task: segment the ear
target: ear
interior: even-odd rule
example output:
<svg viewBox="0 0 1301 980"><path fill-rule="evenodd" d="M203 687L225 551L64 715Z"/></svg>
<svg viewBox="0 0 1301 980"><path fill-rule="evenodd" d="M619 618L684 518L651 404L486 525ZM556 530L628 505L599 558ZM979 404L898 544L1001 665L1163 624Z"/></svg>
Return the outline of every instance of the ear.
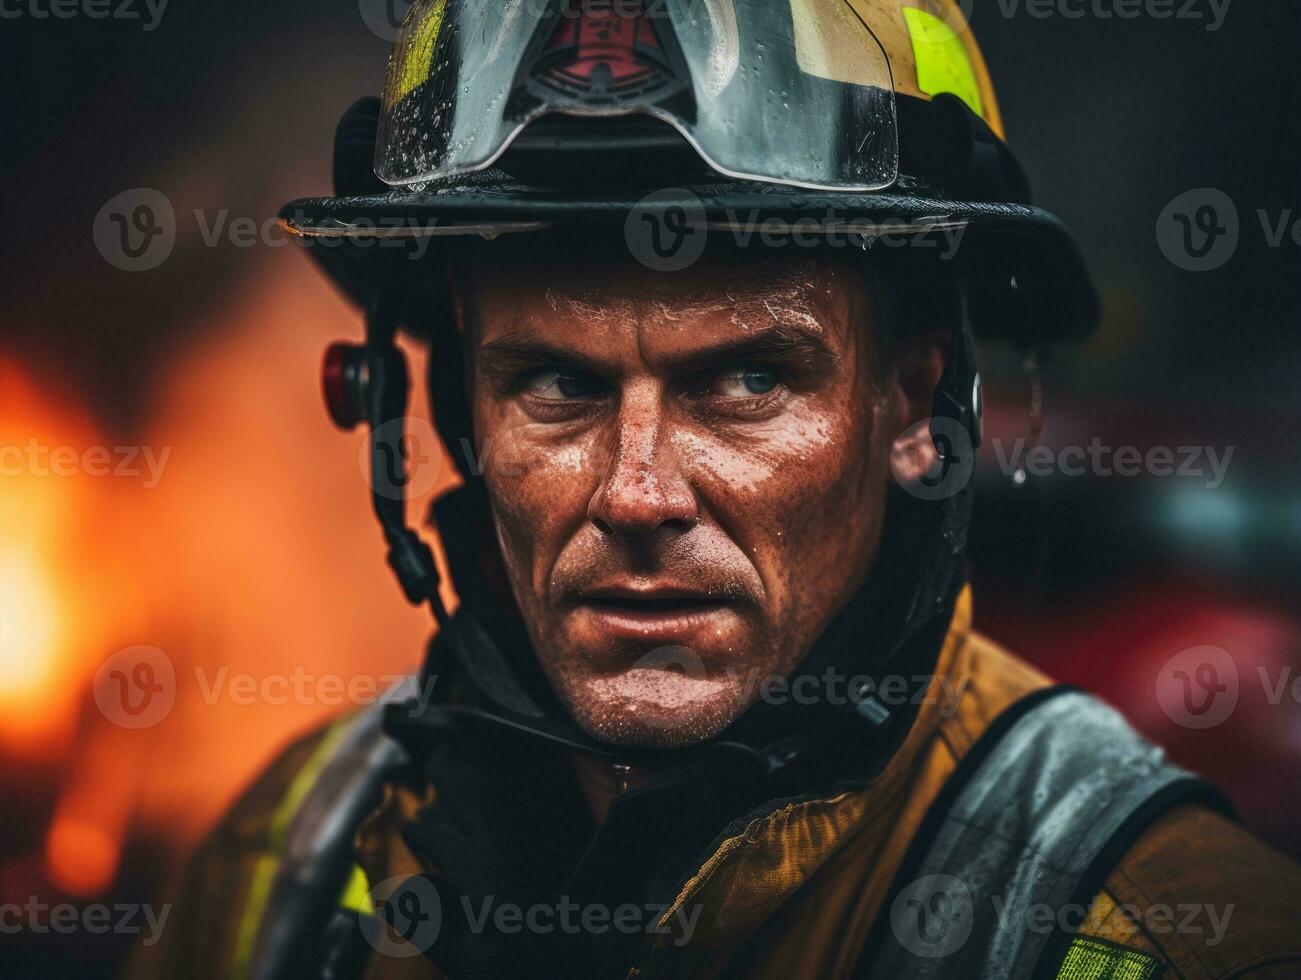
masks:
<svg viewBox="0 0 1301 980"><path fill-rule="evenodd" d="M896 480L906 487L919 484L924 477L935 472L941 464L930 430L934 396L944 372L951 343L951 331L940 328L919 332L913 332L898 342L888 393L894 407L892 422L896 436L891 448L891 469Z"/></svg>

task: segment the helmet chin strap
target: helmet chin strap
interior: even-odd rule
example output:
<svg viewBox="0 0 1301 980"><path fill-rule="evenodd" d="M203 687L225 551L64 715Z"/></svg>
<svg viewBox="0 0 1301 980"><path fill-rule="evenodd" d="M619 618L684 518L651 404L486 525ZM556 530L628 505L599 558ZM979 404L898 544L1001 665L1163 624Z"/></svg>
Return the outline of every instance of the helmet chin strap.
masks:
<svg viewBox="0 0 1301 980"><path fill-rule="evenodd" d="M967 287L958 287L959 315L955 320L948 358L933 398L931 434L942 461L955 451L948 434L937 429L936 420L949 419L955 422L965 431L972 452L980 447L983 439L983 399L981 378L976 361L974 336L971 325L970 299Z"/></svg>
<svg viewBox="0 0 1301 980"><path fill-rule="evenodd" d="M466 615L450 617L440 594L440 577L432 550L406 522L407 456L404 444L409 379L405 358L393 343L400 317L383 288L374 295L366 311L366 344L334 344L327 352L324 374L325 397L331 416L339 428L350 429L365 422L370 432L371 501L388 547L387 560L409 602L418 605L428 604L438 625L437 639L460 663L481 691L489 698L522 718L538 718L544 715L516 679L502 655L481 627ZM431 682L433 663L427 663L425 682Z"/></svg>
<svg viewBox="0 0 1301 980"><path fill-rule="evenodd" d="M387 562L396 574L407 600L418 605L428 602L440 629L445 629L450 619L439 592L440 578L432 549L406 524L407 458L403 443L409 381L405 359L393 344L397 322L385 305L386 291L378 290L366 314L367 343L361 350L365 375L363 397L366 421L370 429L372 506L381 526L388 547Z"/></svg>

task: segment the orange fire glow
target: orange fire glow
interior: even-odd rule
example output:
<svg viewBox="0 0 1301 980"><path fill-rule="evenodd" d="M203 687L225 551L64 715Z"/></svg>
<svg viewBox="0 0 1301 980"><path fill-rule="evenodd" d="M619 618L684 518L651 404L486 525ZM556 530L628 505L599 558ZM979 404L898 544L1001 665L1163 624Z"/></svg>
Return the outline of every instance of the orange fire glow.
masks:
<svg viewBox="0 0 1301 980"><path fill-rule="evenodd" d="M112 884L117 870L121 847L121 839L103 826L99 820L60 818L52 825L47 842L47 872L52 882L66 893L79 896L93 896L99 894Z"/></svg>
<svg viewBox="0 0 1301 980"><path fill-rule="evenodd" d="M293 736L359 704L336 696L336 685L370 679L378 689L417 666L432 625L426 612L408 606L386 568L359 458L365 434L335 432L322 409L318 370L326 343L360 336L358 316L326 291L309 265L291 251L208 322L154 390L144 431L109 441L135 441L168 459L156 486L112 478L5 476L0 516L0 755L56 762L64 786L45 837L45 870L51 881L70 894L95 895L112 886L128 833L143 834L177 857L213 824L230 801ZM104 438L81 410L9 365L0 378L0 446L69 445L81 450ZM162 719L137 730L107 716L91 693L96 670L115 652L135 646L158 648L175 671L175 702ZM425 497L410 504L415 522L445 478L425 478Z"/></svg>
<svg viewBox="0 0 1301 980"><path fill-rule="evenodd" d="M13 363L0 358L0 392L5 393L0 414L0 560L0 751L31 760L57 759L68 749L74 734L80 681L84 680L86 650L103 623L91 622L96 600L87 588L76 547L81 533L102 509L105 496L73 465L55 470L49 456L56 451L78 455L96 441L96 432L83 413L64 393L41 389Z"/></svg>

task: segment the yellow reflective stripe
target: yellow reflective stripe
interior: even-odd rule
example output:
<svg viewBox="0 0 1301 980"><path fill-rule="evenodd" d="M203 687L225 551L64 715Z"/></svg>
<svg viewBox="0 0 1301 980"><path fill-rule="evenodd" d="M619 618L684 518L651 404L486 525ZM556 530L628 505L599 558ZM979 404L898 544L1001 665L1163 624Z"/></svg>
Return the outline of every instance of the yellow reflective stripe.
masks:
<svg viewBox="0 0 1301 980"><path fill-rule="evenodd" d="M904 7L902 11L909 30L917 67L918 88L932 97L941 93L950 93L959 97L979 115L984 116L984 106L978 77L965 43L948 22L925 10L913 7ZM952 16L961 17L961 12L955 12Z"/></svg>
<svg viewBox="0 0 1301 980"><path fill-rule="evenodd" d="M268 836L269 846L273 853L283 852L290 827L302 803L316 782L321 772L332 757L338 744L354 721L350 714L331 725L307 761L291 782L289 787L273 814Z"/></svg>
<svg viewBox="0 0 1301 980"><path fill-rule="evenodd" d="M991 77L979 46L976 41L972 29L960 30L960 36L977 79L982 105L981 115L995 133L1001 140L1007 138L997 97Z"/></svg>
<svg viewBox="0 0 1301 980"><path fill-rule="evenodd" d="M334 723L326 732L303 766L294 777L272 816L268 831L268 848L257 860L241 914L230 972L231 980L246 980L260 929L293 819L306 796L316 782L354 718L349 716Z"/></svg>
<svg viewBox="0 0 1301 980"><path fill-rule="evenodd" d="M436 0L433 6L423 15L417 27L410 37L404 40L401 52L401 67L397 79L397 89L392 99L395 103L428 80L432 69L434 51L443 24L446 8L446 0Z"/></svg>
<svg viewBox="0 0 1301 980"><path fill-rule="evenodd" d="M338 901L339 907L345 909L368 915L374 915L374 909L369 892L369 883L364 871L359 865L354 864L351 875Z"/></svg>
<svg viewBox="0 0 1301 980"><path fill-rule="evenodd" d="M246 980L262 918L280 862L278 855L267 853L258 857L249 886L240 920L230 974L234 980Z"/></svg>
<svg viewBox="0 0 1301 980"><path fill-rule="evenodd" d="M1056 976L1058 980L1150 980L1158 975L1161 965L1155 957L1141 951L1130 949L1089 937L1075 937Z"/></svg>

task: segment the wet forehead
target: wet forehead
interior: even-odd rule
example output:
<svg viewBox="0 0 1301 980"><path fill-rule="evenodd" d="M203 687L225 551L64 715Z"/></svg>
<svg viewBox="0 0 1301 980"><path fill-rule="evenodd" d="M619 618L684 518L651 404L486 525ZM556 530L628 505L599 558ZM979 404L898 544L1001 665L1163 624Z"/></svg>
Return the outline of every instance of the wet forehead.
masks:
<svg viewBox="0 0 1301 980"><path fill-rule="evenodd" d="M843 354L856 347L854 323L862 313L860 278L842 266L807 258L782 260L703 263L682 273L663 274L630 264L583 265L546 259L531 263L479 264L471 287L473 312L466 318L475 325L475 347L510 337L544 333L557 342L613 343L634 337L643 347L661 342L677 346L697 338L702 343L733 337L741 338L775 325L801 329Z"/></svg>

